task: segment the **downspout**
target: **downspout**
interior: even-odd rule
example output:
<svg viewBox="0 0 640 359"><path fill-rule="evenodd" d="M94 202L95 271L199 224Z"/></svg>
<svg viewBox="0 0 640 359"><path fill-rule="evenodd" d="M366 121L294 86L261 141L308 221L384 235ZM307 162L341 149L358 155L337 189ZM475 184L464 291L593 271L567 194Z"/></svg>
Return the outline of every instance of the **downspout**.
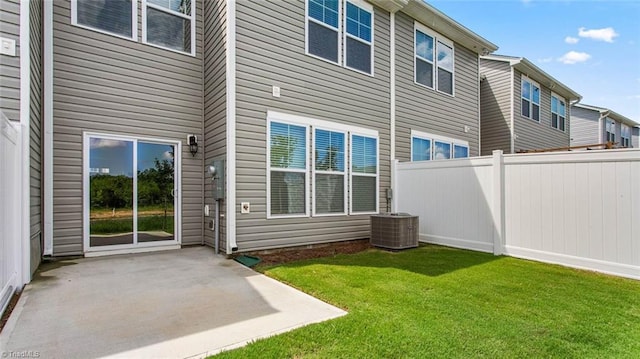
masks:
<svg viewBox="0 0 640 359"><path fill-rule="evenodd" d="M515 93L514 89L515 85L515 79L514 68L512 64L510 64L510 84L511 82L510 91L510 152L512 155L515 151L515 128L514 130L515 122L515 98L514 100Z"/></svg>
<svg viewBox="0 0 640 359"><path fill-rule="evenodd" d="M20 228L21 238L19 247L21 251L19 255L20 270L19 277L20 284L27 284L31 279L30 261L31 257L30 234L30 35L30 26L29 19L30 5L29 1L22 1L20 4L20 36L19 40L20 52L20 97L19 106L20 110L21 144L21 185L22 187L20 213L19 218L21 218Z"/></svg>
<svg viewBox="0 0 640 359"><path fill-rule="evenodd" d="M201 169L205 168L206 147L205 132L205 66L206 58L205 60L204 40L203 39L202 54L202 64L201 77L202 81L201 88L201 109L202 107L201 125L202 153L202 162L200 167ZM206 178L206 171L202 171L201 192L202 203L201 210L202 208L201 217L201 245L205 246L205 218L204 207L206 204L206 188L205 184ZM205 19L203 15L199 15L202 16L203 28L203 33L206 26L204 23ZM207 6L206 0L203 4L203 13L206 13L205 7Z"/></svg>
<svg viewBox="0 0 640 359"><path fill-rule="evenodd" d="M481 143L481 125L482 127L481 118L481 95L482 77L480 73L480 54L478 54L477 59L477 82L478 86L477 87L477 104L478 112L477 110L478 117L477 115L478 123L477 121L478 135L478 156L481 156L482 152L481 151L482 146Z"/></svg>
<svg viewBox="0 0 640 359"><path fill-rule="evenodd" d="M396 158L395 152L396 134L395 121L396 123L396 104L395 71L396 67L395 62L395 12L390 12L390 147L390 161L391 171L390 186L393 190L395 183L395 173L393 173L395 167L393 164ZM387 198L387 201L391 200L391 212L396 212L396 207L394 198L396 194L392 192L391 195L391 199Z"/></svg>
<svg viewBox="0 0 640 359"><path fill-rule="evenodd" d="M226 12L227 22L225 51L226 49L226 139L227 165L226 176L227 203L226 214L226 234L227 238L226 245L226 253L230 254L238 249L236 239L236 147L236 38L236 0L229 0L227 3Z"/></svg>
<svg viewBox="0 0 640 359"><path fill-rule="evenodd" d="M44 215L44 246L43 255L48 256L53 255L53 127L53 22L53 1L43 1L43 65L44 69L43 74L43 114L42 125L44 134L43 141L42 155L44 172L43 171L44 203L43 211Z"/></svg>

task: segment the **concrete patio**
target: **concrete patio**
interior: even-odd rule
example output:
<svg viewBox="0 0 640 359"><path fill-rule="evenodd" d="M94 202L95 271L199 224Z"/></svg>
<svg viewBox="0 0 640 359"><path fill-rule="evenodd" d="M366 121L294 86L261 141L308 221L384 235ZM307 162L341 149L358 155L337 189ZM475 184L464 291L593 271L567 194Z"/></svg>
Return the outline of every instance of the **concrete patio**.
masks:
<svg viewBox="0 0 640 359"><path fill-rule="evenodd" d="M257 339L288 331L298 327L342 316L345 312L230 260L215 255L209 247L193 247L173 251L83 259L67 260L43 265L36 277L25 289L7 324L0 335L0 351L4 353L36 353L42 358L172 358L203 357L243 345Z"/></svg>

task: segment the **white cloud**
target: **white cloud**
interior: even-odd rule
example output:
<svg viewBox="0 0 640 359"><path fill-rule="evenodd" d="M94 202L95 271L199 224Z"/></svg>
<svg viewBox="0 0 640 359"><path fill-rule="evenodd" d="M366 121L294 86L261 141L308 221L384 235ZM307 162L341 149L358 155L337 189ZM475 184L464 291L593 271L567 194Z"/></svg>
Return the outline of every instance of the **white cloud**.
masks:
<svg viewBox="0 0 640 359"><path fill-rule="evenodd" d="M163 159L168 160L172 160L173 158L173 154L169 151L165 151L163 154Z"/></svg>
<svg viewBox="0 0 640 359"><path fill-rule="evenodd" d="M612 43L615 37L619 36L612 27L610 27L599 29L588 29L588 30L581 26L578 31L578 37L589 38L598 41L603 41L607 42Z"/></svg>
<svg viewBox="0 0 640 359"><path fill-rule="evenodd" d="M541 63L549 63L553 61L553 58L551 57L546 58L538 59L538 62Z"/></svg>
<svg viewBox="0 0 640 359"><path fill-rule="evenodd" d="M579 42L579 38L571 37L572 36L567 36L564 41L569 44L575 44Z"/></svg>
<svg viewBox="0 0 640 359"><path fill-rule="evenodd" d="M582 52L570 51L565 54L557 60L565 64L574 64L587 61L591 58L591 55L587 53Z"/></svg>
<svg viewBox="0 0 640 359"><path fill-rule="evenodd" d="M102 148L109 148L122 147L126 146L126 142L124 141L108 139L96 138L92 138L90 143L90 147L91 149Z"/></svg>
<svg viewBox="0 0 640 359"><path fill-rule="evenodd" d="M626 97L629 99L640 99L640 95L635 95L631 96Z"/></svg>

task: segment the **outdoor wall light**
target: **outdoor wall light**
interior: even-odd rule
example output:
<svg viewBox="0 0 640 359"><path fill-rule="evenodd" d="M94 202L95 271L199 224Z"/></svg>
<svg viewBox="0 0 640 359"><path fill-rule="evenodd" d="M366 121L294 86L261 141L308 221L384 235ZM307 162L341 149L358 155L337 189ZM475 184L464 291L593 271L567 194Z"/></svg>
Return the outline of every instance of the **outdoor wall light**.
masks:
<svg viewBox="0 0 640 359"><path fill-rule="evenodd" d="M189 150L193 157L194 156L197 154L198 150L197 136L192 134L193 135L188 135L187 140L188 140Z"/></svg>

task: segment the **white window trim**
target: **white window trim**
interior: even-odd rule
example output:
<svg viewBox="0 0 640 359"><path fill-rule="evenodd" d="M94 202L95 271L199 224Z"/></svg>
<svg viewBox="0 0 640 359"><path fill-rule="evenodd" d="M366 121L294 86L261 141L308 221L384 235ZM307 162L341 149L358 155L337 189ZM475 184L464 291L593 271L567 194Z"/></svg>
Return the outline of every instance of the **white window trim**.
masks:
<svg viewBox="0 0 640 359"><path fill-rule="evenodd" d="M342 216L347 215L348 201L348 167L350 162L348 157L349 151L349 144L348 142L349 136L348 132L327 127L319 126L314 126L312 129L313 135L311 139L312 145L312 172L313 176L312 187L312 216L317 217ZM315 130L322 130L341 133L344 135L344 164L345 168L342 172L332 171L320 171L316 170L316 160L315 155L316 151ZM343 192L344 196L343 201L344 212L326 213L316 213L316 184L315 175L317 174L343 174Z"/></svg>
<svg viewBox="0 0 640 359"><path fill-rule="evenodd" d="M450 158L446 160L454 159L454 145L463 146L470 150L469 143L470 142L450 137L443 136L415 130L411 130L411 152L410 154L411 162L416 162L413 159L414 148L413 147L413 138L416 138L426 140L431 140L430 157L430 161L434 161L434 149L436 141L441 142L445 142L451 144L450 154Z"/></svg>
<svg viewBox="0 0 640 359"><path fill-rule="evenodd" d="M621 123L620 132L621 143L620 145L624 147L631 147L631 143L632 133L631 127L623 123ZM625 128L628 132L628 136L625 136Z"/></svg>
<svg viewBox="0 0 640 359"><path fill-rule="evenodd" d="M414 21L413 40L413 59L414 65L413 80L416 85L433 90L441 94L452 97L455 97L455 85L456 81L455 60L456 59L454 42L416 21ZM416 30L424 33L433 38L433 61L430 61L424 58L420 57L423 60L432 64L432 71L433 87L422 84L416 81L416 58L418 57L416 45ZM438 85L437 70L439 66L437 59L437 53L438 41L448 46L452 49L452 94L447 93L439 90Z"/></svg>
<svg viewBox="0 0 640 359"><path fill-rule="evenodd" d="M355 176L364 177L376 177L376 190L375 211L353 211L353 190L349 190L349 215L362 215L375 214L379 213L379 187L380 175L379 177L380 167L379 165L380 159L379 153L380 149L380 141L379 137L362 133L354 130L349 132L349 167L348 171L349 175L349 188L352 188L354 173L352 167L352 161L353 149L352 151L353 136L370 137L374 137L376 140L376 172L375 174L355 172Z"/></svg>
<svg viewBox="0 0 640 359"><path fill-rule="evenodd" d="M156 248L159 250L168 246L181 244L182 224L182 210L181 206L182 200L181 163L182 143L174 140L110 134L95 132L83 132L83 166L82 170L83 198L83 249L85 253L95 252L98 253L126 253L144 250L141 248L151 249ZM132 244L115 245L95 247L90 247L90 217L90 202L89 198L90 194L89 182L90 168L90 138L99 138L117 140L130 141L136 144L141 141L145 142L174 145L176 149L176 154L174 157L174 188L175 192L174 203L175 220L174 236L174 240L170 241L150 242L139 242ZM137 146L133 145L133 168L137 168ZM137 194L137 176L134 177L133 190ZM137 203L133 210L133 216L137 219ZM137 232L137 224L134 220L134 233Z"/></svg>
<svg viewBox="0 0 640 359"><path fill-rule="evenodd" d="M605 127L604 125L605 131L605 142L615 142L616 138L614 137L616 136L615 129L616 125L616 121L611 119L607 117L606 119L605 117ZM612 129L612 131L608 131L607 129L607 125L610 123L611 123ZM614 138L613 137L613 141L611 141L609 133L610 134L612 134Z"/></svg>
<svg viewBox="0 0 640 359"><path fill-rule="evenodd" d="M380 158L379 154L380 150L380 143L379 132L376 130L326 121L307 117L272 111L267 111L267 120L266 143L267 151L266 169L267 185L266 189L267 195L266 207L267 215L267 219L294 218L305 218L311 216L311 211L315 211L315 201L309 205L311 176L314 174L311 168L310 160L309 141L311 141L311 146L315 151L315 136L312 130L319 129L345 133L347 143L345 145L345 176L347 179L346 183L345 200L348 196L348 206L344 206L347 213L342 214L313 214L314 217L334 216L343 215L351 215L374 214L379 213L379 202L380 170L379 166ZM270 207L271 203L270 182L270 173L271 169L270 160L270 122L276 122L305 127L308 136L306 150L305 200L306 214L290 215L272 215ZM351 157L352 152L351 143L351 139L354 134L356 135L375 138L377 142L376 151L376 212L356 212L352 211L352 191L349 190L352 182ZM361 174L364 175L375 176L372 174ZM312 185L315 186L315 180Z"/></svg>
<svg viewBox="0 0 640 359"><path fill-rule="evenodd" d="M521 96L520 107L520 113L522 117L541 123L541 119L540 118L542 110L540 102L542 98L542 89L538 83L527 76L523 75L521 77L521 87L520 92ZM540 92L540 97L539 102L535 104L538 105L539 111L539 115L537 120L533 118L533 103L534 105L533 96L533 86L537 87ZM532 86L530 90L531 98L529 99L523 97L522 85L525 81L529 82ZM525 116L522 112L522 99L529 101L529 116Z"/></svg>
<svg viewBox="0 0 640 359"><path fill-rule="evenodd" d="M266 139L267 147L267 162L266 190L267 194L267 219L276 218L300 218L309 217L310 213L309 196L310 181L309 144L309 125L295 121L291 121L287 119L279 118L274 118L267 116L267 123ZM270 159L271 149L271 145L270 141L271 137L271 123L274 122L281 123L305 128L305 169L272 169ZM304 201L305 209L304 213L296 214L271 214L271 172L274 171L286 172L305 173L305 178Z"/></svg>
<svg viewBox="0 0 640 359"><path fill-rule="evenodd" d="M558 127L554 127L552 119L551 120L551 126L552 128L561 132L566 133L567 131L567 123L568 125L567 116L567 103L565 99L557 94L553 92L551 94L550 105L550 109L551 115L555 114L558 115ZM558 102L558 106L560 106L560 101L565 103L565 114L563 115L565 124L564 126L564 130L559 129L560 119L560 114L556 112L553 111L553 107L552 104L554 96L556 98Z"/></svg>
<svg viewBox="0 0 640 359"><path fill-rule="evenodd" d="M78 27L94 31L108 35L136 42L138 41L138 11L138 0L132 0L132 35L133 36L129 37L115 33L100 29L89 26L90 25L79 24L77 20L77 0L71 0L71 24Z"/></svg>
<svg viewBox="0 0 640 359"><path fill-rule="evenodd" d="M342 50L343 46L340 43L341 36L339 35L343 32L342 28L343 28L342 24L343 14L342 5L343 1L339 0L338 13L338 26L339 27L335 28L321 21L315 19L309 16L309 0L305 0L305 54L309 56L326 62L332 64L336 64L342 67ZM310 20L317 24L333 30L337 30L338 44L338 58L337 62L332 61L316 55L309 53L309 44L308 37L309 31L308 26Z"/></svg>
<svg viewBox="0 0 640 359"><path fill-rule="evenodd" d="M146 0L142 0L142 13L141 17L142 29L142 43L154 47L170 51L181 54L185 54L195 56L196 54L196 8L197 2L193 1L191 5L191 15L186 15L149 2ZM191 52L180 51L148 42L147 39L147 9L148 7L167 13L171 15L180 17L184 19L190 20L191 34Z"/></svg>
<svg viewBox="0 0 640 359"><path fill-rule="evenodd" d="M348 69L355 71L368 76L374 77L374 63L375 23L375 18L374 9L372 5L360 0L344 0L344 6L346 9L346 3L351 3L356 6L367 11L371 14L371 41L367 41L347 33L346 28L347 15L346 10L342 11L342 19L343 26L342 37L342 41L344 49L343 53L344 57L343 62L343 66ZM347 66L347 55L348 49L346 45L346 38L348 37L371 46L371 57L370 59L371 73L369 73Z"/></svg>

